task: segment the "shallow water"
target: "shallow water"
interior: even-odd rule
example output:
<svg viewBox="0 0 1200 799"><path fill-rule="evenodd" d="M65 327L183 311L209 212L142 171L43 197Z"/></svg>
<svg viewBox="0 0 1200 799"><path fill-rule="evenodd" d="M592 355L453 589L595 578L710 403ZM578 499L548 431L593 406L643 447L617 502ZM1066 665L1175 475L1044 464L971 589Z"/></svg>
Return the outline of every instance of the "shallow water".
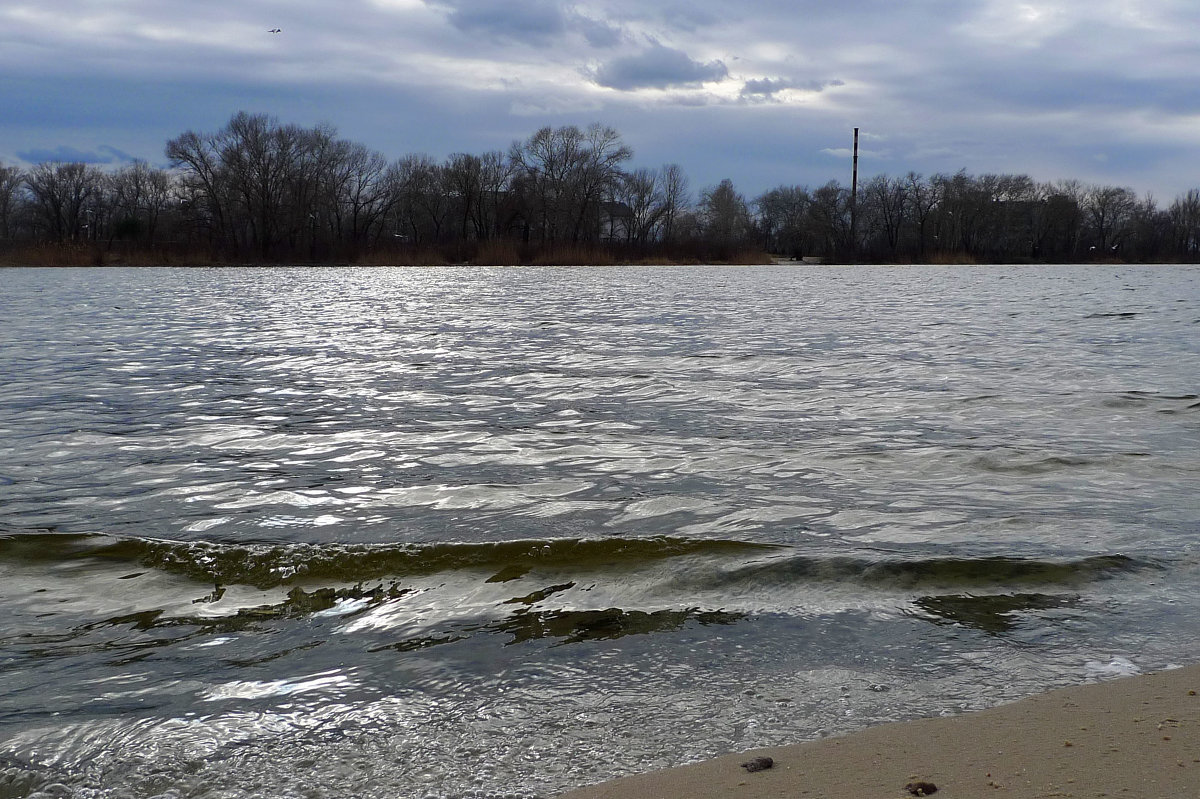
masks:
<svg viewBox="0 0 1200 799"><path fill-rule="evenodd" d="M0 796L390 797L539 796L613 776L732 751L847 731L875 722L979 708L1055 686L1200 660L1200 268L1090 267L0 270Z"/></svg>

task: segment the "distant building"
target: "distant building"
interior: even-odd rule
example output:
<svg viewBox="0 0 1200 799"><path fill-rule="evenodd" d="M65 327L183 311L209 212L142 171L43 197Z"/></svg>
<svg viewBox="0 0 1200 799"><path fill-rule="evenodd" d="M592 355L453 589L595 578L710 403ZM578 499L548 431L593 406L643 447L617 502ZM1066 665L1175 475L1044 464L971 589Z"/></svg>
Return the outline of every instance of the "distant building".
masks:
<svg viewBox="0 0 1200 799"><path fill-rule="evenodd" d="M634 232L634 215L632 210L626 203L615 201L607 201L600 203L598 218L598 238L603 241L611 242L632 240Z"/></svg>

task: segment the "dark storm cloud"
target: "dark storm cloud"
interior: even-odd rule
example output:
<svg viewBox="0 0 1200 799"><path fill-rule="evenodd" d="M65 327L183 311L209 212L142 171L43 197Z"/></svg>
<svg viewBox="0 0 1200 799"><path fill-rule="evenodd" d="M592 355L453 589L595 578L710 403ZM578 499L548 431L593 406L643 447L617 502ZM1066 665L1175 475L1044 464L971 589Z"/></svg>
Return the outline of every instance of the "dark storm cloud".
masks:
<svg viewBox="0 0 1200 799"><path fill-rule="evenodd" d="M695 86L710 81L720 80L728 76L728 70L723 62L716 60L705 63L692 59L685 52L654 42L648 49L637 55L616 58L601 65L594 73L594 81L600 85L621 90L631 90L641 88L663 88Z"/></svg>
<svg viewBox="0 0 1200 799"><path fill-rule="evenodd" d="M779 78L747 79L740 92L740 96L749 99L769 99L779 92L788 89L797 89L810 92L820 92L831 86L835 87L844 85L843 81L839 80L823 81L796 81Z"/></svg>
<svg viewBox="0 0 1200 799"><path fill-rule="evenodd" d="M599 48L605 48L614 47L622 42L623 37L620 29L606 22L585 17L577 17L573 23L591 46Z"/></svg>
<svg viewBox="0 0 1200 799"><path fill-rule="evenodd" d="M743 96L754 95L771 96L778 92L792 87L792 82L781 79L753 79L745 82L740 93Z"/></svg>
<svg viewBox="0 0 1200 799"><path fill-rule="evenodd" d="M137 158L116 148L106 145L101 145L93 151L87 151L64 145L51 148L34 148L16 152L19 158L30 163L57 162L76 162L88 164L103 165L134 162Z"/></svg>
<svg viewBox="0 0 1200 799"><path fill-rule="evenodd" d="M427 4L445 12L450 23L459 30L468 33L515 41L536 42L564 34L568 30L567 17L560 5L550 0L509 0L503 3L492 0L438 0Z"/></svg>
<svg viewBox="0 0 1200 799"><path fill-rule="evenodd" d="M423 151L435 157L502 147L544 125L604 123L618 129L637 154L638 166L677 160L699 187L730 176L747 195L782 181L818 184L848 175L844 149L854 126L878 136L861 168L866 172L1029 172L1039 181L1064 177L1127 184L1168 198L1197 184L1187 165L1200 158L1200 91L1194 85L1200 3L1177 0L923 0L909 4L888 0L759 0L748 11L717 0L596 0L566 4L543 0L287 0L243 0L238 4L167 0L80 1L0 0L0 162L60 157L120 166L121 155L99 148L100 141L154 163L162 161L164 142L186 130L215 131L239 110L268 113L298 124L334 123L343 135L394 156Z"/></svg>

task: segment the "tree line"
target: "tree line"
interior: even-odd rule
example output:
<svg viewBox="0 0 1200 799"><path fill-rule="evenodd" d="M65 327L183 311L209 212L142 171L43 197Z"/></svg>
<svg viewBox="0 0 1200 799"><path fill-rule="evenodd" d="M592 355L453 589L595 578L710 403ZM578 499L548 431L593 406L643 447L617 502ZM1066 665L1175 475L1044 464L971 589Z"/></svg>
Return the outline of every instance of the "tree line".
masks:
<svg viewBox="0 0 1200 799"><path fill-rule="evenodd" d="M749 200L727 179L694 194L680 165L631 169L632 150L611 126L547 126L504 150L453 154L441 161L416 153L394 159L339 136L333 127L284 124L269 115L239 112L216 132L187 131L165 144L166 169L138 162L110 172L79 162L45 162L26 170L0 163L0 244L7 250L33 245L86 248L95 253L140 253L151 261L184 254L205 261L414 262L519 263L596 259L704 261L756 260L767 254L845 261L919 262L959 260L1003 262L1130 261L1196 261L1200 252L1200 190L1189 191L1165 208L1125 187L1085 184L1071 180L1041 184L1024 175L990 174L878 175L853 188L833 181L819 187L781 185Z"/></svg>

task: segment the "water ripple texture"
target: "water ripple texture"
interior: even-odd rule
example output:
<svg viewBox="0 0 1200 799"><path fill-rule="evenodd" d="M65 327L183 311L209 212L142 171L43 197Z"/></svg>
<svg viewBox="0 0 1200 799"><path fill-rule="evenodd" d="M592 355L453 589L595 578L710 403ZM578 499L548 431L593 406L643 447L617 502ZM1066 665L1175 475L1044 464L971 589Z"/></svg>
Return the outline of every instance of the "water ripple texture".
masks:
<svg viewBox="0 0 1200 799"><path fill-rule="evenodd" d="M7 269L0 274L0 796L540 797L609 776L904 718L980 707L1057 685L1200 659L1200 271L1193 266L845 267Z"/></svg>

